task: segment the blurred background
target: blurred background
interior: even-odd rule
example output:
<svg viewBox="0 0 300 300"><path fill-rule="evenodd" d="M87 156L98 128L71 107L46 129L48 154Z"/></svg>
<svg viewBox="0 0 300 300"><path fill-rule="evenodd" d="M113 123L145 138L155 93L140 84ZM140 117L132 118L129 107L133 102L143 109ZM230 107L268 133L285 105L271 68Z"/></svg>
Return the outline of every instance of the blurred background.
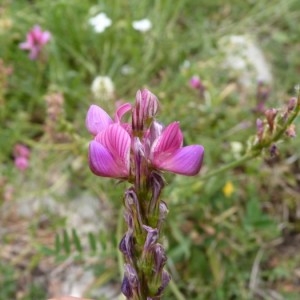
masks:
<svg viewBox="0 0 300 300"><path fill-rule="evenodd" d="M179 120L186 144L202 144L206 151L204 165L199 175L192 178L166 174L167 184L163 197L169 209L162 242L168 253L168 269L174 278L163 299L227 299L300 299L300 191L299 138L282 139L274 152L265 151L262 156L217 176L205 178L206 174L242 157L256 132L256 120L263 117L265 108L283 107L296 93L294 88L300 81L300 2L296 0L225 0L133 1L2 0L0 6L0 272L0 299L45 299L61 294L89 297L95 299L118 299L122 274L122 263L117 247L124 230L122 206L122 196L126 184L94 176L88 168L87 151L90 136L85 127L86 112L91 104L98 104L112 116L117 106L125 102L133 102L138 89L146 87L160 99L159 121L165 124ZM294 123L299 129L299 119Z"/></svg>

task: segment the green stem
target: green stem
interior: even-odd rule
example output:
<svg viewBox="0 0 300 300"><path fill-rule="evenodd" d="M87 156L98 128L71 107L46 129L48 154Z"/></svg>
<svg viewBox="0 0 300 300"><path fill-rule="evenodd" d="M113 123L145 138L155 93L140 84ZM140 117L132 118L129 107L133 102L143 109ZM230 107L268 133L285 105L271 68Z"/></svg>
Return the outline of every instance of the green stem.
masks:
<svg viewBox="0 0 300 300"><path fill-rule="evenodd" d="M206 180L210 178L225 172L238 166L243 164L243 163L256 157L259 156L260 152L261 151L254 151L256 152L252 152L248 153L237 160L227 164L223 166L216 170L209 172L201 177L201 180Z"/></svg>

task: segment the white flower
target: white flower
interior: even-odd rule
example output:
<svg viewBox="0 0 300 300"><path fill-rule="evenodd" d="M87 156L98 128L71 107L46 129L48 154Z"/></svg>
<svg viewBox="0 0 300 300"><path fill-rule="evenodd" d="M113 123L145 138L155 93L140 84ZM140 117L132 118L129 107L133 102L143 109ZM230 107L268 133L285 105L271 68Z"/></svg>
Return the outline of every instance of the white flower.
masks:
<svg viewBox="0 0 300 300"><path fill-rule="evenodd" d="M228 69L233 71L237 77L239 82L245 87L249 87L252 85L257 83L257 81L261 81L268 84L272 84L272 74L269 67L268 63L262 51L254 41L252 38L246 35L232 35L223 37L219 42L220 48L225 55L224 66Z"/></svg>
<svg viewBox="0 0 300 300"><path fill-rule="evenodd" d="M132 75L130 74L134 73L134 68L129 65L123 65L121 68L121 74L124 75Z"/></svg>
<svg viewBox="0 0 300 300"><path fill-rule="evenodd" d="M111 26L112 22L110 18L109 19L105 13L99 13L99 14L89 19L89 23L92 27L93 26L95 32L100 33L104 32L107 27Z"/></svg>
<svg viewBox="0 0 300 300"><path fill-rule="evenodd" d="M237 159L241 157L241 154L243 150L243 144L237 141L233 141L230 143L231 149L231 150L235 159Z"/></svg>
<svg viewBox="0 0 300 300"><path fill-rule="evenodd" d="M151 29L152 28L152 24L150 20L148 19L140 19L142 20L133 21L132 24L133 28L138 31L143 32L145 32Z"/></svg>
<svg viewBox="0 0 300 300"><path fill-rule="evenodd" d="M114 94L115 90L114 85L110 77L106 76L97 76L93 81L91 86L91 90L93 94L96 99L105 100L110 100L114 98Z"/></svg>

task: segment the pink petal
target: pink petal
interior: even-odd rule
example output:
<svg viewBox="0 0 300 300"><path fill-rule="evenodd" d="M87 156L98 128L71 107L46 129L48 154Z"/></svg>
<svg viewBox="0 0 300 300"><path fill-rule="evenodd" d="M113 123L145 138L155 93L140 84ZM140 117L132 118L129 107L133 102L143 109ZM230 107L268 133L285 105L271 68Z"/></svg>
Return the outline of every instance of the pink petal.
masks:
<svg viewBox="0 0 300 300"><path fill-rule="evenodd" d="M116 113L115 118L115 122L121 122L122 117L129 111L132 109L132 105L129 103L125 103L121 105L120 105L117 110Z"/></svg>
<svg viewBox="0 0 300 300"><path fill-rule="evenodd" d="M99 143L95 141L90 142L89 151L89 162L90 168L94 174L99 175L97 176L107 177L120 178L129 176L127 170L120 169L119 165L117 164L115 159L112 155L104 146Z"/></svg>
<svg viewBox="0 0 300 300"><path fill-rule="evenodd" d="M47 31L43 32L41 37L40 38L40 42L41 44L45 44L48 43L48 42L51 38L51 33Z"/></svg>
<svg viewBox="0 0 300 300"><path fill-rule="evenodd" d="M127 131L123 127L118 124L113 124L108 126L106 130L101 131L95 138L95 140L104 146L114 157L116 161L120 166L122 168L129 169L129 154L131 142L131 139Z"/></svg>
<svg viewBox="0 0 300 300"><path fill-rule="evenodd" d="M165 152L167 153L171 153L175 151L181 147L182 145L183 140L183 136L179 127L179 123L177 122L173 122L164 129L162 133L153 143L151 151L153 157L159 156L163 153Z"/></svg>
<svg viewBox="0 0 300 300"><path fill-rule="evenodd" d="M110 117L103 109L96 105L91 105L87 113L86 120L86 126L88 130L91 134L96 135L101 131L108 127L111 123L112 125L113 121Z"/></svg>
<svg viewBox="0 0 300 300"><path fill-rule="evenodd" d="M32 45L26 41L26 42L21 43L19 44L19 48L25 50L31 49Z"/></svg>
<svg viewBox="0 0 300 300"><path fill-rule="evenodd" d="M204 155L204 150L203 146L199 145L191 145L178 149L175 153L167 155L166 153L161 157L157 156L152 162L155 167L162 170L169 171L175 173L189 176L193 176L197 174L200 170L202 163Z"/></svg>
<svg viewBox="0 0 300 300"><path fill-rule="evenodd" d="M37 59L38 56L40 52L40 48L37 46L33 46L30 50L29 58L33 60Z"/></svg>
<svg viewBox="0 0 300 300"><path fill-rule="evenodd" d="M93 172L97 175L106 177L123 178L129 176L130 158L130 146L131 140L129 135L125 129L121 126L117 124L112 124L106 129L100 132L90 144L89 157L90 167Z"/></svg>

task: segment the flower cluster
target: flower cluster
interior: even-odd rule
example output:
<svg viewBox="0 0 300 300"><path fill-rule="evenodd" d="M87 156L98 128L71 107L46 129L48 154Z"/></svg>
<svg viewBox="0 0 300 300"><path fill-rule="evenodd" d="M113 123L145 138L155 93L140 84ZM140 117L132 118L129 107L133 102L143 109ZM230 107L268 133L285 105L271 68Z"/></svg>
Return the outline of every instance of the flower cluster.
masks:
<svg viewBox="0 0 300 300"><path fill-rule="evenodd" d="M277 155L278 151L276 143L282 136L284 134L290 138L296 137L296 128L293 122L298 114L300 110L300 98L298 94L298 98L294 97L290 99L286 107L277 109L273 108L268 109L264 110L265 120L257 119L256 124L257 129L256 136L252 143L252 150L260 150L264 148L269 148L271 156Z"/></svg>
<svg viewBox="0 0 300 300"><path fill-rule="evenodd" d="M133 185L124 193L125 219L128 229L121 241L119 247L125 258L125 273L122 285L122 292L129 299L135 300L142 299L159 299L164 289L170 280L170 276L164 268L167 258L163 247L159 242L161 228L168 212L167 204L160 199L162 190L164 186L163 171L192 176L198 173L202 164L205 149L200 145L183 146L183 136L178 122L174 122L165 127L158 122L155 118L159 107L157 97L145 89L137 92L135 106L128 103L123 104L117 108L113 119L101 108L93 104L88 111L86 119L86 127L94 137L89 146L89 165L93 173L99 176L115 178L128 181ZM126 115L131 115L131 122L126 120Z"/></svg>
<svg viewBox="0 0 300 300"><path fill-rule="evenodd" d="M196 175L199 171L201 166L204 151L202 146L198 145L194 145L183 147L183 136L178 122L173 122L164 128L161 124L156 121L151 122L151 126L145 128L146 124L152 119L157 112L158 104L156 97L147 90L138 91L136 98L137 104L134 109L129 103L122 104L117 110L113 120L100 106L92 105L88 111L86 121L86 126L90 133L94 136L94 140L90 143L89 152L89 161L91 169L98 176L128 179L135 177L136 170L133 167L134 153L139 151L147 163L148 172L151 170L162 170L190 176ZM132 112L132 126L130 123L122 122L122 118L128 111Z"/></svg>

